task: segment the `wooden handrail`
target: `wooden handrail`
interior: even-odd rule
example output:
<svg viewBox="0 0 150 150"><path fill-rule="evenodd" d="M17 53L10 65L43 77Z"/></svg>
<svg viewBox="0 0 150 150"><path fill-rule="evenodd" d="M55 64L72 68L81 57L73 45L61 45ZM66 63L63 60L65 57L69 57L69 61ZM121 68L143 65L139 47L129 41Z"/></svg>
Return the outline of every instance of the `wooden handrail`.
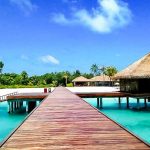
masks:
<svg viewBox="0 0 150 150"><path fill-rule="evenodd" d="M10 93L0 96L0 102L2 102L6 100L7 100L7 96L15 95L19 92L14 92Z"/></svg>

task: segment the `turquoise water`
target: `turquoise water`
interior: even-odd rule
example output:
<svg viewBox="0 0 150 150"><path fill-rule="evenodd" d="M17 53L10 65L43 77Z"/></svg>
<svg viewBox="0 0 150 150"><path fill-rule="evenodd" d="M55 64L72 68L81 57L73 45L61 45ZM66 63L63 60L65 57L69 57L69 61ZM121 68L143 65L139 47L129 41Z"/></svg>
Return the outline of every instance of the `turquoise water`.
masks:
<svg viewBox="0 0 150 150"><path fill-rule="evenodd" d="M16 127L24 120L27 115L28 114L24 112L23 114L23 112L21 113L22 112L10 114L7 111L8 107L7 109L7 102L1 102L0 105L0 142L2 142Z"/></svg>
<svg viewBox="0 0 150 150"><path fill-rule="evenodd" d="M124 127L138 136L145 141L149 143L150 143L150 104L148 104L148 109L144 110L140 110L126 109L126 103L125 99L122 99L122 101L121 108L118 108L118 99L116 98L104 98L103 101L103 109L100 109L103 113L107 115L107 116L123 126ZM86 98L85 100L93 106L96 107L97 105L97 103L96 98ZM137 106L136 100L130 98L130 107L134 107ZM140 106L143 107L144 105L144 101L142 100L140 100ZM132 100L132 104L131 102Z"/></svg>

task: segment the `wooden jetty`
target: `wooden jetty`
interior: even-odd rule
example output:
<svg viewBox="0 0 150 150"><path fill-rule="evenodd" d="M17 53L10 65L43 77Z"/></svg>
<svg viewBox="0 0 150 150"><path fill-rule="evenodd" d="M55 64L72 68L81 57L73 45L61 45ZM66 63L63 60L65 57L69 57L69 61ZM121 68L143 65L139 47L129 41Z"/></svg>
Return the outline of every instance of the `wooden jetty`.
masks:
<svg viewBox="0 0 150 150"><path fill-rule="evenodd" d="M118 98L118 107L121 107L121 98L126 98L126 105L128 109L130 106L130 101L133 102L130 99L130 97L138 99L137 100L137 108L140 109L140 100L143 99L144 99L144 106L146 109L147 105L147 100L148 102L150 98L150 94L148 93L140 94L136 94L121 92L115 92L112 91L108 92L95 92L81 93L74 93L77 95L82 98L97 98L97 108L99 109L103 108L103 98ZM18 107L20 110L20 106L22 106L22 102L25 101L26 103L26 112L28 112L28 110L31 110L41 102L41 100L45 98L50 93L20 93L13 95L9 95L7 96L8 106L8 112L11 113L16 111L16 107L18 111ZM30 107L31 105L31 109L29 109ZM40 101L38 100L41 99Z"/></svg>
<svg viewBox="0 0 150 150"><path fill-rule="evenodd" d="M82 98L97 98L97 108L103 108L103 98L118 98L118 106L121 107L121 98L126 98L126 105L128 109L130 106L130 97L132 98L136 98L137 100L137 107L139 107L140 99L144 99L144 106L146 109L147 105L147 100L149 103L150 97L150 93L136 94L132 93L120 92L106 92L92 93L88 92L90 93L77 93L75 94Z"/></svg>
<svg viewBox="0 0 150 150"><path fill-rule="evenodd" d="M8 138L1 146L2 149L11 149L9 150L17 149L42 150L48 150L60 149L65 150L69 149L74 150L82 150L86 149L93 150L109 150L107 149L125 150L129 149L136 150L145 150L150 149L149 145L144 143L139 139L108 118L100 112L95 108L90 105L79 97L68 90L62 87L58 87L44 99L41 103L29 116Z"/></svg>
<svg viewBox="0 0 150 150"><path fill-rule="evenodd" d="M19 93L15 95L11 95L7 96L8 108L8 113L12 113L17 111L21 109L22 109L23 105L23 102L27 103L25 105L26 109L25 107L26 112L31 112L46 96L48 96L49 93Z"/></svg>
<svg viewBox="0 0 150 150"><path fill-rule="evenodd" d="M30 99L28 100L33 99L39 98L38 99L40 98L43 99L47 96L48 96L49 93L19 93L15 95L11 95L7 96L7 100L12 101L10 100L19 99Z"/></svg>

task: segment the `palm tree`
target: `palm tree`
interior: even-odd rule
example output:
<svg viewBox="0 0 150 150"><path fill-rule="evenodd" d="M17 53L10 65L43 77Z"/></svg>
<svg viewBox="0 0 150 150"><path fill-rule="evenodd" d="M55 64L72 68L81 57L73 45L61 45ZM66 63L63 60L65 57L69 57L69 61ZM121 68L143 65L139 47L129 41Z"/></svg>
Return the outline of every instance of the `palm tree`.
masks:
<svg viewBox="0 0 150 150"><path fill-rule="evenodd" d="M27 85L29 80L28 79L28 75L26 71L22 71L21 75L20 73L21 79L21 84L26 85Z"/></svg>
<svg viewBox="0 0 150 150"><path fill-rule="evenodd" d="M106 67L104 66L100 67L99 68L100 72L102 75L106 75L105 74Z"/></svg>
<svg viewBox="0 0 150 150"><path fill-rule="evenodd" d="M68 73L66 72L64 72L63 77L64 79L65 77L65 84L67 87L67 84L68 80L67 82L68 77Z"/></svg>
<svg viewBox="0 0 150 150"><path fill-rule="evenodd" d="M104 66L100 67L99 68L100 74L102 74L103 78L103 80L104 81L104 78L106 67ZM104 82L103 83L103 87L104 86Z"/></svg>
<svg viewBox="0 0 150 150"><path fill-rule="evenodd" d="M112 81L112 77L117 73L117 69L115 67L111 66L107 67L105 69L105 73L108 77L109 75L110 81Z"/></svg>
<svg viewBox="0 0 150 150"><path fill-rule="evenodd" d="M95 76L99 74L99 68L97 64L93 64L90 69L91 71L94 75Z"/></svg>
<svg viewBox="0 0 150 150"><path fill-rule="evenodd" d="M4 64L1 60L0 63L0 75L2 72L2 70L4 66Z"/></svg>

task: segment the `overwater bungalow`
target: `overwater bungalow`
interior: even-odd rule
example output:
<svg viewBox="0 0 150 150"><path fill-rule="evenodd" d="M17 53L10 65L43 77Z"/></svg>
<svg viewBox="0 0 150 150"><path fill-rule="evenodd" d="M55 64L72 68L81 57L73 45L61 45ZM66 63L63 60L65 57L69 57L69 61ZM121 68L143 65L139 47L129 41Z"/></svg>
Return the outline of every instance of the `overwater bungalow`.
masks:
<svg viewBox="0 0 150 150"><path fill-rule="evenodd" d="M99 75L101 76L96 76L90 79L88 79L82 76L76 78L72 81L75 87L76 86L109 86L113 84L113 83L109 76L103 75Z"/></svg>
<svg viewBox="0 0 150 150"><path fill-rule="evenodd" d="M137 93L150 93L150 53L146 55L132 64L130 65L125 69L115 75L116 80L117 79L120 79L120 91L124 92Z"/></svg>
<svg viewBox="0 0 150 150"><path fill-rule="evenodd" d="M82 76L76 78L72 81L74 86L89 86L90 84L90 79L88 79Z"/></svg>

